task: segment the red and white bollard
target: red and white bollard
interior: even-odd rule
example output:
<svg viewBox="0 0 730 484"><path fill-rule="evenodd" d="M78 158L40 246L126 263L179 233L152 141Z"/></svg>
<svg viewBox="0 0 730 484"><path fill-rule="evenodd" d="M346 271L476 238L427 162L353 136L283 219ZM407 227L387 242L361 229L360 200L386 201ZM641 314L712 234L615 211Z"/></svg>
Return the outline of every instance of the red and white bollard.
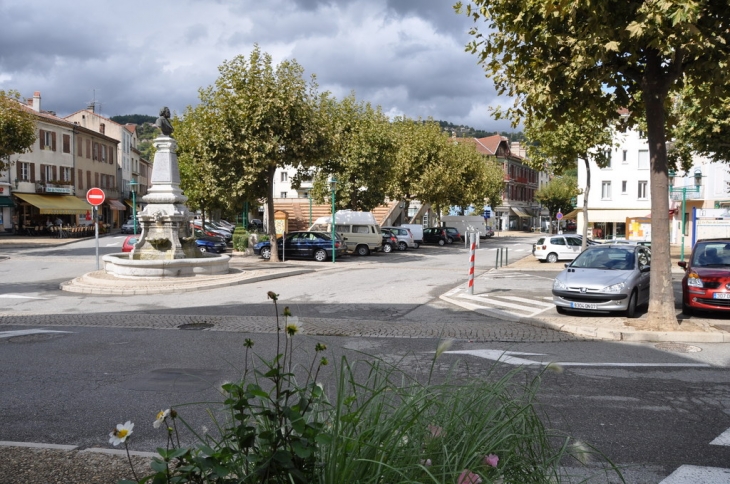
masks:
<svg viewBox="0 0 730 484"><path fill-rule="evenodd" d="M474 239L475 235L474 233L469 233L470 253L469 271L468 286L468 294L473 295L474 293L474 279L475 261L475 257L476 243Z"/></svg>

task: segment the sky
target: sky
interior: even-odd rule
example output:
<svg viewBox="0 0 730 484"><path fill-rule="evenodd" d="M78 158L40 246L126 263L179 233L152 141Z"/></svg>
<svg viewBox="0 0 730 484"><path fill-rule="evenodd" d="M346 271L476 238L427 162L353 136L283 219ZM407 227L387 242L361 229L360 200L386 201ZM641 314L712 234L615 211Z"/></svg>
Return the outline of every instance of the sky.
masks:
<svg viewBox="0 0 730 484"><path fill-rule="evenodd" d="M492 81L485 77L475 55L464 52L472 19L454 12L452 0L145 0L0 0L0 90L17 90L28 99L37 91L41 92L42 108L64 116L87 107L93 101L102 115L139 114L158 116L161 106L168 106L173 113L181 114L188 105L198 104L198 89L215 84L220 64L239 55L248 56L256 44L276 62L294 59L306 70L307 76L315 74L321 91L329 91L341 99L354 91L357 99L380 106L388 116L428 117L491 131L513 131L508 122L494 120L487 107L511 104L511 100L497 96Z"/></svg>

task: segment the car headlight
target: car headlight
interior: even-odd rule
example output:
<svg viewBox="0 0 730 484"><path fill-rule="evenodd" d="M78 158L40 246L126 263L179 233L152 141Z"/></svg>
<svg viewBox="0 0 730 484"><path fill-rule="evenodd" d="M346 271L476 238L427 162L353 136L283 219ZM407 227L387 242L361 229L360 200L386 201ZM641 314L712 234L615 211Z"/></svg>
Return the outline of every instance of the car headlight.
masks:
<svg viewBox="0 0 730 484"><path fill-rule="evenodd" d="M554 281L553 285L553 289L562 290L566 290L568 289L567 285L563 283L563 282L556 278Z"/></svg>
<svg viewBox="0 0 730 484"><path fill-rule="evenodd" d="M691 287L699 288L703 288L703 283L699 276L696 272L692 272L688 274L687 281L688 286Z"/></svg>
<svg viewBox="0 0 730 484"><path fill-rule="evenodd" d="M625 287L625 283L621 282L610 286L608 286L602 289L602 292L614 293L618 293Z"/></svg>

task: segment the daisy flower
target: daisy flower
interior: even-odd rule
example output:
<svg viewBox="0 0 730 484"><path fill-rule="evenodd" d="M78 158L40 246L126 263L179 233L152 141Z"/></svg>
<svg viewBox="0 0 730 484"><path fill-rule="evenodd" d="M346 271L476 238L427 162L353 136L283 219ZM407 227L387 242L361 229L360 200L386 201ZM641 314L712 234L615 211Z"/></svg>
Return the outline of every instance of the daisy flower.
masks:
<svg viewBox="0 0 730 484"><path fill-rule="evenodd" d="M156 416L156 420L154 421L153 426L155 428L159 428L165 420L170 414L170 409L166 409L166 410L158 412Z"/></svg>
<svg viewBox="0 0 730 484"><path fill-rule="evenodd" d="M109 434L110 438L109 442L115 446L125 442L128 437L133 433L132 431L134 424L130 421L125 422L127 423L121 424L117 424L116 429Z"/></svg>

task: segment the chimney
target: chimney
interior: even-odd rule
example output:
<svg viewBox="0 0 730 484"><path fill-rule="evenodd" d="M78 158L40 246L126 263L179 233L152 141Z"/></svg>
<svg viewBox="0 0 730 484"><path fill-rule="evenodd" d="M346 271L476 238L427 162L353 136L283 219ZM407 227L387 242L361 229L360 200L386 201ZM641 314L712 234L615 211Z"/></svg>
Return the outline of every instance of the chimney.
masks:
<svg viewBox="0 0 730 484"><path fill-rule="evenodd" d="M33 95L33 101L32 106L33 110L37 112L41 112L41 95L39 91L35 91Z"/></svg>
<svg viewBox="0 0 730 484"><path fill-rule="evenodd" d="M87 106L87 110L88 110L93 113L95 112L95 103L93 102Z"/></svg>

